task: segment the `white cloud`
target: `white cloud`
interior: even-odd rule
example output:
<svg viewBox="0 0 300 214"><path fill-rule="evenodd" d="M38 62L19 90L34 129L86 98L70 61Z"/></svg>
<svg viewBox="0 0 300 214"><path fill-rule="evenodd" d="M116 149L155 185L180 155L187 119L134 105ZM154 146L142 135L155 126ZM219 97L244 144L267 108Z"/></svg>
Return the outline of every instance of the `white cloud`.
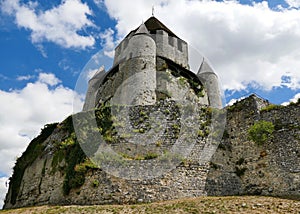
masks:
<svg viewBox="0 0 300 214"><path fill-rule="evenodd" d="M32 75L26 75L24 76L17 76L17 78L15 78L19 81L23 81L26 80L26 81L31 79L35 77Z"/></svg>
<svg viewBox="0 0 300 214"><path fill-rule="evenodd" d="M97 73L98 69L91 69L87 71L86 80L88 81Z"/></svg>
<svg viewBox="0 0 300 214"><path fill-rule="evenodd" d="M290 7L299 8L300 8L300 0L285 0L285 1Z"/></svg>
<svg viewBox="0 0 300 214"><path fill-rule="evenodd" d="M300 93L296 94L295 95L295 96L287 102L282 103L281 105L287 106L288 105L293 102L293 103L297 103L297 102L300 98Z"/></svg>
<svg viewBox="0 0 300 214"><path fill-rule="evenodd" d="M3 202L5 198L6 193L8 189L7 187L8 183L8 177L1 177L0 180L0 209L2 208L4 203Z"/></svg>
<svg viewBox="0 0 300 214"><path fill-rule="evenodd" d="M84 30L88 27L94 27L94 25L87 15L93 15L87 4L80 1L82 0L62 0L61 4L45 11L41 11L37 9L38 4L30 2L26 4L22 4L17 0L4 0L1 4L1 9L8 14L15 17L16 24L31 31L31 41L38 44L44 41L48 41L53 42L65 48L75 48L84 49L93 46L96 40L91 36L80 35L78 32ZM42 54L46 57L46 55L42 50Z"/></svg>
<svg viewBox="0 0 300 214"><path fill-rule="evenodd" d="M16 157L20 156L32 139L37 136L43 126L48 123L57 122L61 121L73 112L77 112L81 110L83 104L79 95L72 90L59 85L61 81L52 74L40 73L37 81L35 82L29 83L21 90L4 91L0 90L0 124L5 124L1 126L0 133L0 174L10 176L12 172L11 170L14 164ZM0 198L6 189L7 188L3 188L2 180L0 180Z"/></svg>
<svg viewBox="0 0 300 214"><path fill-rule="evenodd" d="M102 45L104 48L104 54L112 58L114 57L114 49L116 45L116 41L114 41L114 36L113 38L114 32L110 27L109 29L106 29L102 34L101 32L100 37L102 40Z"/></svg>
<svg viewBox="0 0 300 214"><path fill-rule="evenodd" d="M44 83L51 86L54 86L60 83L61 83L61 79L60 81L54 74L50 73L40 73L38 79L39 82Z"/></svg>
<svg viewBox="0 0 300 214"><path fill-rule="evenodd" d="M246 98L247 97L243 96L238 99L232 99L225 105L227 106L231 106L237 102L238 102Z"/></svg>
<svg viewBox="0 0 300 214"><path fill-rule="evenodd" d="M292 9L286 9L279 11L275 11L270 9L267 2L257 3L252 6L240 4L236 1L217 2L217 1L178 0L174 1L166 0L132 0L129 5L128 1L111 0L105 2L109 15L116 20L117 39L123 38L129 31L137 27L143 20L145 21L151 14L151 7L155 4L155 16L161 20L167 26L180 37L197 49L208 58L219 75L225 89L232 90L241 90L246 88L250 85L266 90L270 90L274 87L286 86L293 89L300 89L300 14L298 10ZM291 81L288 83L282 83L282 76L289 76ZM172 10L176 15L170 16ZM134 13L131 11L134 5Z"/></svg>

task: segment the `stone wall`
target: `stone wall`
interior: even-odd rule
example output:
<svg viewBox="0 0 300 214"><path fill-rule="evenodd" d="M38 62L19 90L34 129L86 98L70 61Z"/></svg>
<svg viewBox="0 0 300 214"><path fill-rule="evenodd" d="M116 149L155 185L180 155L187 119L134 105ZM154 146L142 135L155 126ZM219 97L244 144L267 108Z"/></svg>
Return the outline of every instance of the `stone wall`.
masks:
<svg viewBox="0 0 300 214"><path fill-rule="evenodd" d="M200 103L205 105L209 105L207 92L200 81L195 75L194 80L190 77L184 77L179 73L183 68L178 67L174 69L169 68L167 62L163 59L159 57L155 57L154 55L147 55L149 56L136 57L121 63L107 74L104 78L97 80L101 83L94 84L98 87L96 94L95 102L85 102L90 103L94 103L98 106L106 102L111 100L113 104L132 105L149 105L153 104L160 99L159 94L163 94L173 100L188 100L195 104ZM191 73L188 69L184 71ZM194 85L194 91L191 85Z"/></svg>
<svg viewBox="0 0 300 214"><path fill-rule="evenodd" d="M172 199L205 195L265 195L300 198L300 108L299 103L290 105L286 107L274 106L253 95L227 108L227 124L222 140L210 163L199 163L197 156L205 144L205 137L199 136L193 150L188 157L184 158L176 167L155 178L127 180L110 174L104 170L91 167L86 170L83 185L72 188L68 194L64 194L63 188L66 177L66 168L68 164L68 152L61 156L56 155L65 147L63 143L71 134L65 122L59 124L52 134L42 144L45 148L32 164L26 166L21 182L20 189L16 198L16 203L12 203L12 188L10 184L4 208L9 208L47 204L56 205L79 204L83 205L92 204L120 204L159 201ZM272 135L264 144L260 145L248 139L248 130L256 122L262 120L271 121L276 129ZM168 129L175 135L166 134L165 138L162 143L166 142L166 148L171 149L167 145L172 145L172 138L177 139L176 130L169 129L175 123L169 122ZM204 122L210 118L207 114L202 120L203 124L210 125ZM126 152L121 145L119 149L121 153ZM165 113L168 107L160 107ZM203 106L198 108L208 113ZM114 145L117 151L118 145Z"/></svg>
<svg viewBox="0 0 300 214"><path fill-rule="evenodd" d="M189 69L188 60L188 46L186 42L178 38L167 35L169 34L163 30L158 30L155 34L151 34L151 37L155 40L157 48L156 51L157 56L159 56L167 58L173 61L179 65L187 69Z"/></svg>
<svg viewBox="0 0 300 214"><path fill-rule="evenodd" d="M70 164L70 153L75 149L74 144L67 141L72 135L72 129L68 128L71 125L65 121L58 125L52 134L44 141L40 143L44 149L38 157L30 165L26 167L21 179L20 188L16 198L16 203L12 203L12 186L10 186L9 191L6 197L4 208L11 208L49 204L54 205L60 205L79 204L83 205L92 204L116 204L148 202L158 201L206 195L205 189L205 181L209 168L209 163L199 163L196 156L194 155L197 151L192 151L190 156L185 157L181 156L175 157L177 165L169 164L162 159L158 159L157 164L152 166L152 171L162 170L161 174L155 177L148 177L145 179L139 179L139 168L130 180L123 177L118 177L106 172L103 168L89 167L85 172L83 185L72 187L67 194L63 191L66 178L70 182L75 182L68 178L68 168ZM164 150L172 150L175 144L176 140L180 140L178 134L178 129L181 129L179 122L181 116L175 101L163 100L156 106L145 106L129 107L133 110L130 115L132 122L139 122L138 126L134 128L139 131L143 128L147 131L143 125L147 124L147 120L152 121L150 112L159 111L166 116L166 124L160 129L165 130L153 144L152 146L145 146L142 141L135 140L134 142L129 141L132 138L138 138L140 133L131 132L129 137L111 136L117 140L110 144L115 151L122 155L126 152L126 158L122 161L134 161L136 157L142 157L148 152L156 153L160 156L167 155ZM189 123L192 127L202 124L201 129L206 125L209 126L209 114L204 114L207 108L204 106L199 106L198 114L202 115L202 119L196 124ZM85 126L84 121L89 122L88 117L95 112L83 112L78 114L83 116L73 117L73 120L80 119L82 123L81 126ZM195 149L196 150L203 147L205 143L205 136L197 136ZM146 160L138 160L145 166L151 168L152 161ZM76 168L80 162L72 168L72 173L76 173ZM140 121L141 115L148 116L144 121ZM74 153L74 158L79 158L80 154ZM182 148L179 155L185 153L183 146ZM165 161L173 160L172 156L170 160L166 159ZM79 179L76 176L71 179ZM122 122L118 120L118 125ZM164 121L156 121L162 123ZM187 138L192 137L188 135Z"/></svg>
<svg viewBox="0 0 300 214"><path fill-rule="evenodd" d="M261 195L282 196L295 197L300 198L300 108L299 104L285 107L275 106L266 107L267 102L255 96L250 97L237 103L228 109L227 123L225 134L221 143L211 162L211 168L207 178L206 189L208 195ZM275 125L275 130L270 138L264 144L260 145L248 139L248 130L254 123L262 120L271 122Z"/></svg>

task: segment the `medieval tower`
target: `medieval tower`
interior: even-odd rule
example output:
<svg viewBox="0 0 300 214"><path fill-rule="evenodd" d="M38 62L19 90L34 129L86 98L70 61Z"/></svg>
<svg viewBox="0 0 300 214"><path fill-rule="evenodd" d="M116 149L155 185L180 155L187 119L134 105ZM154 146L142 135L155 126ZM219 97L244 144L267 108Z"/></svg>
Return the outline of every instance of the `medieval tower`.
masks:
<svg viewBox="0 0 300 214"><path fill-rule="evenodd" d="M222 103L217 75L209 65L205 59L199 59L200 68L197 75L189 70L188 48L188 44L177 36L156 18L152 15L146 22L142 24L136 29L130 32L115 49L115 53L113 66L109 71L105 71L102 67L89 81L89 85L83 110L85 111L96 108L102 103L109 102L112 97L116 95L118 87L122 84L122 97L119 102L129 105L150 105L155 103L159 98L159 92L164 92L168 94L174 92L173 98L176 99L176 91L170 81L165 80L163 72L167 72L171 71L171 76L176 78L183 82L184 77L188 82L203 86L200 90L203 90L201 97L198 102L209 105L215 108L222 108ZM200 88L194 88L198 93Z"/></svg>

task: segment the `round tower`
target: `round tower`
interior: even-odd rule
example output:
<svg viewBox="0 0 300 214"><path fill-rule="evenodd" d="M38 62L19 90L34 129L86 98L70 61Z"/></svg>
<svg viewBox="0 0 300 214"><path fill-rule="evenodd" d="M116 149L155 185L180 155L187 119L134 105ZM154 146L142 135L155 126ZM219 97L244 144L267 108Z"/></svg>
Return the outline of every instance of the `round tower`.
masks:
<svg viewBox="0 0 300 214"><path fill-rule="evenodd" d="M130 105L150 105L155 104L156 100L156 96L155 92L156 86L156 43L151 37L145 25L141 24L137 30L133 35L128 38L128 43L122 54L126 60L120 62L119 67L119 72L123 73L124 79L120 88L122 90L117 90L114 96L114 100L116 103Z"/></svg>
<svg viewBox="0 0 300 214"><path fill-rule="evenodd" d="M88 85L88 89L86 94L85 103L84 101L83 111L87 111L95 108L96 102L96 94L99 87L100 82L103 78L105 74L105 71L104 66L101 66L91 79L89 80Z"/></svg>
<svg viewBox="0 0 300 214"><path fill-rule="evenodd" d="M201 82L202 81L207 90L208 95L209 103L211 107L220 109L223 107L222 103L222 99L220 89L218 77L216 74L207 62L206 59L203 59L203 60L202 64L201 64L197 74L197 75Z"/></svg>

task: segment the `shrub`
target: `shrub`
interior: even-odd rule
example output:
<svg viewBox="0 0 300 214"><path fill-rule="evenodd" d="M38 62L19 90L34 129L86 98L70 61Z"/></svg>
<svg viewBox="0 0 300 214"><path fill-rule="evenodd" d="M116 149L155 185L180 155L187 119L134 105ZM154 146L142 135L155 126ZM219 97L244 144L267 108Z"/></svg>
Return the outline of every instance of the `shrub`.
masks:
<svg viewBox="0 0 300 214"><path fill-rule="evenodd" d="M158 156L158 154L154 153L150 153L152 152L148 153L144 156L144 160L148 160L157 158Z"/></svg>
<svg viewBox="0 0 300 214"><path fill-rule="evenodd" d="M185 87L186 83L186 79L183 77L179 77L178 82L179 80L179 84L181 87Z"/></svg>
<svg viewBox="0 0 300 214"><path fill-rule="evenodd" d="M274 109L279 109L284 107L284 106L272 104L269 105L261 109L261 112L266 111L270 111Z"/></svg>
<svg viewBox="0 0 300 214"><path fill-rule="evenodd" d="M97 188L99 185L99 181L98 180L94 180L92 183L92 187Z"/></svg>
<svg viewBox="0 0 300 214"><path fill-rule="evenodd" d="M272 122L264 121L259 121L257 122L249 128L248 132L249 136L249 139L252 140L258 144L262 144L266 142L270 137L274 131L274 126Z"/></svg>

